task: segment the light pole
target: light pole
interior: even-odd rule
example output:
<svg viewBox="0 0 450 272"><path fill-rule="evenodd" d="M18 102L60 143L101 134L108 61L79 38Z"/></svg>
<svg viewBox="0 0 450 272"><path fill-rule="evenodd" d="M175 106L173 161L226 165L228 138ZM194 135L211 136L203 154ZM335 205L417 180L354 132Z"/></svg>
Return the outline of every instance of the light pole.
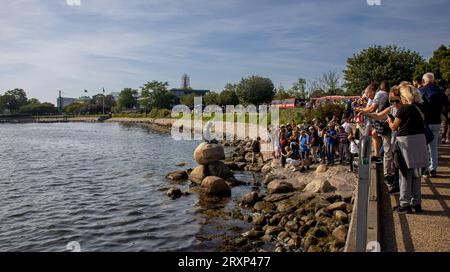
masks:
<svg viewBox="0 0 450 272"><path fill-rule="evenodd" d="M105 113L105 90L103 87L103 116Z"/></svg>

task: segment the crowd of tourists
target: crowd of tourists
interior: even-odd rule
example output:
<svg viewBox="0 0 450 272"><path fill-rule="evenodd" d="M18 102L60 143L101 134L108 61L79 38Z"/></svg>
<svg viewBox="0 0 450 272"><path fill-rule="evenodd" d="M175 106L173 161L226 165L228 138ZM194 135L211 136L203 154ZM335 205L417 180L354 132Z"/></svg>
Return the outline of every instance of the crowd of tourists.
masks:
<svg viewBox="0 0 450 272"><path fill-rule="evenodd" d="M282 166L291 170L303 172L309 170L311 164L320 163L330 165L337 163L349 166L348 171L354 171L357 164L354 160L359 154L361 133L357 126L364 124L369 126L372 145L372 152L371 161L383 163L384 181L389 188L389 193L400 193L400 205L394 209L400 213L422 212L421 201L421 176L433 178L437 176L438 156L438 144L449 142L449 105L450 95L449 90L444 91L437 87L433 73L427 73L421 78L415 78L412 83L404 81L392 87L388 81L384 81L379 84L375 82L366 87L360 99L349 101L342 117L335 116L330 120L314 120L309 123L297 124L295 120L281 126L272 132L275 145L273 153L274 158L280 160Z"/></svg>

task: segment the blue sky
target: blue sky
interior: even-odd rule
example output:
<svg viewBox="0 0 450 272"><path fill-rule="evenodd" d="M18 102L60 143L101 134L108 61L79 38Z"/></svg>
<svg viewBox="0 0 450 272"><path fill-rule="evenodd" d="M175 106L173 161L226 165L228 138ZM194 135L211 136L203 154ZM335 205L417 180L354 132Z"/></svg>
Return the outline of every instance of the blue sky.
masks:
<svg viewBox="0 0 450 272"><path fill-rule="evenodd" d="M25 89L30 97L55 103L58 90L63 90L65 96L78 97L87 89L90 95L98 92L104 87L108 92L121 90L126 87L138 88L145 82L151 80L169 81L171 87L180 87L182 73L190 74L192 88L219 90L228 82L237 82L243 77L255 74L271 78L277 87L281 82L286 89L299 77L316 80L323 72L336 71L341 75L348 57L371 45L384 45L393 43L419 52L427 59L440 44L450 45L450 4L448 0L383 0L381 6L369 6L366 0L279 0L275 1L259 0L81 0L81 6L69 6L65 0L0 0L0 93L16 87Z"/></svg>

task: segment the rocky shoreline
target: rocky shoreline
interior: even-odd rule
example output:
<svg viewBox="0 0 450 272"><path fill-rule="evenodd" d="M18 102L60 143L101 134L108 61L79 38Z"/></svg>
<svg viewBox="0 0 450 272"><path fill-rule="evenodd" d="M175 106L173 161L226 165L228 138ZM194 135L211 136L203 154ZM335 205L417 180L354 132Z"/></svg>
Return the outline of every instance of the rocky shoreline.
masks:
<svg viewBox="0 0 450 272"><path fill-rule="evenodd" d="M310 171L302 173L281 167L278 161L269 160L265 163L251 165L251 152L247 152L251 141L233 141L220 144L209 144L203 143L194 151L194 158L199 164L196 168L171 173L167 175L167 179L178 180L189 179L197 192L210 197L229 197L231 187L243 185L261 187L260 192L253 190L244 196L238 203L238 208L230 212L230 218L252 224L250 229L242 230L235 236L224 237L220 251L264 251L287 252L343 252L346 243L349 226L352 215L357 178L356 174L347 172L347 167L338 165L329 168L324 165L313 165ZM233 171L246 171L261 172L263 177L261 181L255 180L253 184L246 184L234 179ZM188 193L174 187L167 191L167 195L174 199ZM224 146L230 151L225 156Z"/></svg>

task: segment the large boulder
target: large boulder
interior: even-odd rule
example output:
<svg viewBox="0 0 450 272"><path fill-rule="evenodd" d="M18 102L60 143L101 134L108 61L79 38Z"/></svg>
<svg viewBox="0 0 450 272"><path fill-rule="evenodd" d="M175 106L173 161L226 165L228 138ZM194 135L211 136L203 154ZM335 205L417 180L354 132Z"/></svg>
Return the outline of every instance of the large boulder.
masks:
<svg viewBox="0 0 450 272"><path fill-rule="evenodd" d="M327 210L330 212L334 212L332 211L339 210L344 211L346 210L347 204L344 202L336 202L332 204L327 207Z"/></svg>
<svg viewBox="0 0 450 272"><path fill-rule="evenodd" d="M206 165L220 160L225 159L225 154L223 146L219 144L214 144L202 143L195 149L194 154L194 158L199 164Z"/></svg>
<svg viewBox="0 0 450 272"><path fill-rule="evenodd" d="M267 185L268 193L270 194L283 193L287 193L293 191L294 191L293 185L290 183L284 180L273 180Z"/></svg>
<svg viewBox="0 0 450 272"><path fill-rule="evenodd" d="M324 193L332 191L336 189L325 179L315 179L307 185L304 190L304 192L315 193Z"/></svg>
<svg viewBox="0 0 450 272"><path fill-rule="evenodd" d="M176 172L172 172L166 175L166 178L170 179L175 181L184 180L188 178L188 175L186 171L174 171Z"/></svg>
<svg viewBox="0 0 450 272"><path fill-rule="evenodd" d="M317 167L316 172L317 173L323 173L327 171L328 169L327 165L323 164L321 164Z"/></svg>
<svg viewBox="0 0 450 272"><path fill-rule="evenodd" d="M208 176L216 176L226 180L233 177L233 173L231 172L230 168L226 166L223 162L218 161L207 165L207 172Z"/></svg>
<svg viewBox="0 0 450 272"><path fill-rule="evenodd" d="M230 196L231 194L231 190L229 186L226 182L226 181L219 177L213 176L208 176L202 181L201 185L203 192L209 195L220 196Z"/></svg>
<svg viewBox="0 0 450 272"><path fill-rule="evenodd" d="M193 182L197 184L201 184L204 179L207 175L206 174L206 166L202 165L200 165L193 169L189 176L189 179Z"/></svg>
<svg viewBox="0 0 450 272"><path fill-rule="evenodd" d="M247 193L249 194L244 195L242 200L241 203L245 205L252 205L256 203L260 198L257 192L251 191L253 192Z"/></svg>
<svg viewBox="0 0 450 272"><path fill-rule="evenodd" d="M342 225L338 227L332 232L332 235L338 242L345 243L346 241L348 229L344 226Z"/></svg>

